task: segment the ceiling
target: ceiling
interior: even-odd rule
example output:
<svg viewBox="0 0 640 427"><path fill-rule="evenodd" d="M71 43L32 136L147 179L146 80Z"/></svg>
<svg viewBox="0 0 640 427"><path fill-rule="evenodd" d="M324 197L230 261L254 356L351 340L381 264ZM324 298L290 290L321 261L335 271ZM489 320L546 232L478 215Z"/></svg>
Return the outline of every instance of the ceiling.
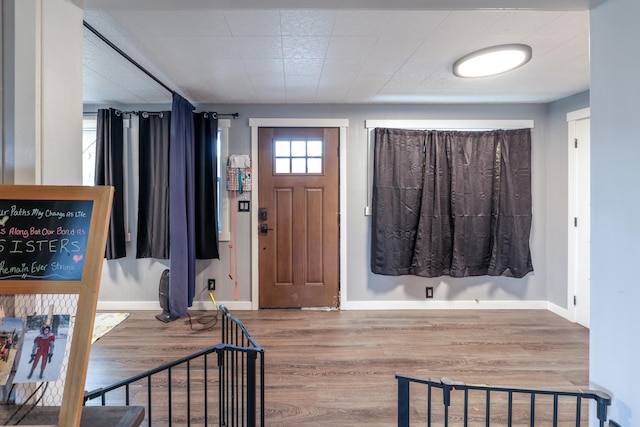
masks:
<svg viewBox="0 0 640 427"><path fill-rule="evenodd" d="M314 1L272 0L84 0L84 20L170 89L177 92L194 104L400 104L421 103L545 103L589 89L589 9L594 2L565 0L396 0L391 7L381 0L324 0L321 7L309 7ZM83 71L85 104L165 104L171 102L171 92L141 71L85 27ZM480 48L509 43L525 43L533 48L533 59L523 67L499 76L465 80L452 75L451 66L457 58ZM529 10L505 8L510 2Z"/></svg>

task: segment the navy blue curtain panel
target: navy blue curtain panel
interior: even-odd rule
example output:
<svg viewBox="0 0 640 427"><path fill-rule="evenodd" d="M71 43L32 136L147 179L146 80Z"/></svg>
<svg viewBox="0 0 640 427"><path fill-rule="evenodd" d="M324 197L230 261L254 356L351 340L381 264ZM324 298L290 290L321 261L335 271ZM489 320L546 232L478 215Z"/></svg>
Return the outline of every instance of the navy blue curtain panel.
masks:
<svg viewBox="0 0 640 427"><path fill-rule="evenodd" d="M171 114L170 110L164 112L145 115L139 114L139 178L136 258L146 258L169 259L170 255L169 248L169 172L170 126Z"/></svg>
<svg viewBox="0 0 640 427"><path fill-rule="evenodd" d="M188 309L192 304L195 292L195 225L194 146L194 107L185 99L174 92L173 96L170 131L170 160L169 171L170 193L170 224L169 228L170 240L170 264L169 309L171 317L177 318L186 314Z"/></svg>
<svg viewBox="0 0 640 427"><path fill-rule="evenodd" d="M116 109L110 109L99 109L97 115L96 155L95 172L95 185L105 185L114 187L114 194L105 254L105 259L118 259L126 256L125 211L124 193L124 153L123 120L122 116Z"/></svg>
<svg viewBox="0 0 640 427"><path fill-rule="evenodd" d="M195 189L196 255L196 259L219 259L218 225L218 209L217 190L218 160L217 147L218 121L216 113L203 112L194 114L195 138Z"/></svg>

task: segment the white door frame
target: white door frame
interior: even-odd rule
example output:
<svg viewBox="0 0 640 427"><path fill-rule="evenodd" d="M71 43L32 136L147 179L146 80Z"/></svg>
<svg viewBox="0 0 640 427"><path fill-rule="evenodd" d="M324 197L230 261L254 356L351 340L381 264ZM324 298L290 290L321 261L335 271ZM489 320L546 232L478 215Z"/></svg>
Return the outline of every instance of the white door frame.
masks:
<svg viewBox="0 0 640 427"><path fill-rule="evenodd" d="M340 233L339 237L340 255L339 291L340 299L339 304L346 302L346 239L347 231L346 222L347 214L346 191L347 187L346 178L346 155L348 119L294 119L272 118L250 118L249 123L251 130L251 158L255 160L252 165L252 180L251 203L253 207L251 211L251 306L253 311L259 309L259 267L258 258L259 254L258 229L258 207L259 203L258 182L259 173L257 164L258 154L258 127L340 127L339 136L339 183L339 221Z"/></svg>
<svg viewBox="0 0 640 427"><path fill-rule="evenodd" d="M568 133L568 215L567 221L568 227L567 288L567 307L569 315L569 319L584 326L589 328L590 292L588 288L584 289L580 287L580 274L587 274L583 271L590 268L590 259L582 259L578 256L579 246L579 234L581 230L588 230L590 226L590 211L582 212L578 204L578 189L577 174L581 168L590 168L589 164L578 164L579 158L574 142L577 137L577 121L590 118L590 107L567 113ZM574 302L574 296L583 301L578 301L587 312L586 319L578 317L578 310ZM576 217L579 225L583 228L575 226ZM588 145L585 149L591 149ZM586 304L583 299L587 300Z"/></svg>

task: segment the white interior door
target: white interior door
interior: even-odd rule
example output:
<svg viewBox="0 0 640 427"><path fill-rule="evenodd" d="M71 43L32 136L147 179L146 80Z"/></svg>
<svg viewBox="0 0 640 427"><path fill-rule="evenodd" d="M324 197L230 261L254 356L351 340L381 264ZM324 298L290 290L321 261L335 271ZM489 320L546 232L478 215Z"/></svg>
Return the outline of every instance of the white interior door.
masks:
<svg viewBox="0 0 640 427"><path fill-rule="evenodd" d="M569 305L574 307L574 321L588 328L590 315L590 123L589 108L568 114L569 144L569 227L569 281L568 285L569 295Z"/></svg>

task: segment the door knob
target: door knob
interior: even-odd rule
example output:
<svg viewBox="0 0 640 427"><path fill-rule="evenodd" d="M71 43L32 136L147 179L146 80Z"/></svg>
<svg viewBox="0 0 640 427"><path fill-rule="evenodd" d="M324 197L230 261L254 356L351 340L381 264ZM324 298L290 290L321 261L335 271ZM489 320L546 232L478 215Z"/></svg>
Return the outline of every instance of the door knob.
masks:
<svg viewBox="0 0 640 427"><path fill-rule="evenodd" d="M261 234L267 234L268 232L269 231L274 229L268 227L268 224L260 224L259 229Z"/></svg>

